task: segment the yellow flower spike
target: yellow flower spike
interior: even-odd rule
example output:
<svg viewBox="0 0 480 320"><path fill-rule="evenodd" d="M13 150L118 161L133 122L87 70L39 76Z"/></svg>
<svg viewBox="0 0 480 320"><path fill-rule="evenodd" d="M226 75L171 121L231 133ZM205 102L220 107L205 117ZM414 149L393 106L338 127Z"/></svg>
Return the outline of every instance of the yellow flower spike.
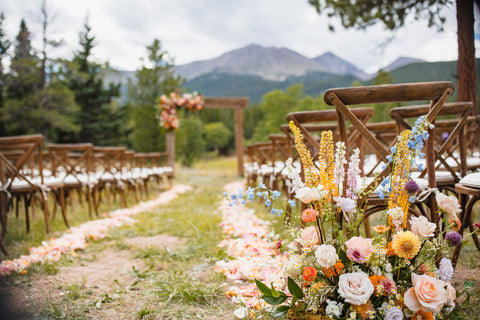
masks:
<svg viewBox="0 0 480 320"><path fill-rule="evenodd" d="M302 164L304 168L306 186L313 187L317 185L315 182L316 178L315 177L316 173L310 153L303 142L303 136L301 133L299 128L291 121L289 123L290 130L293 132L295 139L295 146L298 153L300 157Z"/></svg>
<svg viewBox="0 0 480 320"><path fill-rule="evenodd" d="M334 153L333 134L330 130L321 132L321 139L318 159L319 163L319 169L320 183L328 193L326 200L329 201L333 196L337 195L336 189L336 185L334 181L334 172L335 168Z"/></svg>
<svg viewBox="0 0 480 320"><path fill-rule="evenodd" d="M408 200L409 197L405 189L405 184L408 180L408 174L410 171L411 161L410 156L410 151L408 147L408 139L411 134L411 130L404 130L400 135L396 148L395 158L393 160L393 174L390 182L391 190L388 202L388 208L401 207L404 214L404 217L402 225L405 229L408 217L408 211L410 204ZM390 226L394 228L390 216L388 220Z"/></svg>

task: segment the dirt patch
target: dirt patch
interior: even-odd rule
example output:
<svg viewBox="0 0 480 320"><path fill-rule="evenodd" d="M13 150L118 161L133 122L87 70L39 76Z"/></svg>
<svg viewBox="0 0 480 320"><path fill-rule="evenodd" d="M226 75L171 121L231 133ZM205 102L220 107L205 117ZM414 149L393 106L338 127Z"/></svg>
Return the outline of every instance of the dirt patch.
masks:
<svg viewBox="0 0 480 320"><path fill-rule="evenodd" d="M125 239L125 243L126 243L132 246L139 247L144 247L155 246L161 248L167 247L169 249L175 249L182 246L186 244L186 239L176 237L167 235L157 235L150 237L137 237L129 238Z"/></svg>
<svg viewBox="0 0 480 320"><path fill-rule="evenodd" d="M125 306L121 307L116 303L100 304L98 308L90 308L88 318L108 319L115 314L123 314L122 319L136 318L125 316L126 308L135 309L135 301L142 298L141 290L129 287L137 280L134 270L143 271L146 267L141 259L134 258L134 253L130 250L115 250L109 247L110 243L105 243L105 250L91 254L79 253L80 257L75 262L75 266L60 267L55 275L35 277L29 281L25 281L5 288L0 288L0 296L4 305L13 313L12 319L27 319L47 306L64 301L75 301L79 302L83 300L93 305L106 299L111 303L113 299ZM158 235L151 237L135 237L125 239L125 243L133 248L147 248L151 246L162 248L176 249L183 246L187 240L176 237L165 235ZM149 305L146 300L140 306Z"/></svg>

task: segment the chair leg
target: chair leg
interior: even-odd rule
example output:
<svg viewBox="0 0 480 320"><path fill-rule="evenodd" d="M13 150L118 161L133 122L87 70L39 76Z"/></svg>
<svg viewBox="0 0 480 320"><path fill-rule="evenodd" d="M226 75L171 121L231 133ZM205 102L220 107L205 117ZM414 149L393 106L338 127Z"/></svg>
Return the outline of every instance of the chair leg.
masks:
<svg viewBox="0 0 480 320"><path fill-rule="evenodd" d="M5 254L4 255L8 256L9 254L7 249L4 243L3 239L4 238L0 236L0 247L1 251Z"/></svg>
<svg viewBox="0 0 480 320"><path fill-rule="evenodd" d="M462 209L462 215L461 220L462 224L458 233L463 236L464 230L469 226L473 227L473 224L471 222L472 218L471 216L474 204L480 199L478 196L474 196L468 200L468 196L464 194L460 194L460 202ZM458 244L455 248L452 254L452 265L455 267L458 261L462 245L463 244ZM474 235L475 236L474 241L478 248L477 241L478 243L478 238Z"/></svg>
<svg viewBox="0 0 480 320"><path fill-rule="evenodd" d="M70 227L66 214L66 206L64 189L62 188L60 188L59 193L59 200L61 208L63 218L64 222L69 229Z"/></svg>
<svg viewBox="0 0 480 320"><path fill-rule="evenodd" d="M27 234L30 230L30 226L29 211L29 206L30 200L27 194L25 194L24 196L23 194L24 202L25 212L26 226ZM30 199L32 196L33 195L30 195Z"/></svg>

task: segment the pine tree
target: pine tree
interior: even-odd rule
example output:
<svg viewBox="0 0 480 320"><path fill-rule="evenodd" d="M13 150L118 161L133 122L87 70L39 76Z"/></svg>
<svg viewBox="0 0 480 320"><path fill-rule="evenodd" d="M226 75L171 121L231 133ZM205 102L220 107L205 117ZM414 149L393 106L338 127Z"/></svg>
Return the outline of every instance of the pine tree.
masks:
<svg viewBox="0 0 480 320"><path fill-rule="evenodd" d="M110 84L106 88L101 75L105 68L105 66L91 60L92 51L95 46L95 37L92 33L87 17L84 24L83 29L79 34L79 38L80 50L74 53L74 57L72 63L67 65L67 79L66 84L75 94L75 101L80 106L81 110L77 119L77 123L81 128L79 135L76 137L66 137L70 140L75 140L83 142L89 142L99 145L108 145L117 144L123 142L125 134L124 130L126 119L126 112L119 107L115 107L112 100L119 95L120 84Z"/></svg>
<svg viewBox="0 0 480 320"><path fill-rule="evenodd" d="M6 35L4 30L3 25L5 18L2 11L0 14L0 117L3 113L4 101L4 94L5 83L7 76L5 72L3 64L4 60L7 56L8 50L12 43L7 39L6 40ZM4 126L3 121L0 121L0 136L6 135Z"/></svg>
<svg viewBox="0 0 480 320"><path fill-rule="evenodd" d="M161 128L157 117L158 111L157 107L159 98L161 94L168 94L182 85L183 81L180 77L174 75L174 62L162 48L159 40L155 39L151 45L147 47L147 61L143 60L143 66L136 71L137 82L129 81L128 85L130 117L128 118L133 119L131 141L135 150L145 152L165 150L165 130Z"/></svg>

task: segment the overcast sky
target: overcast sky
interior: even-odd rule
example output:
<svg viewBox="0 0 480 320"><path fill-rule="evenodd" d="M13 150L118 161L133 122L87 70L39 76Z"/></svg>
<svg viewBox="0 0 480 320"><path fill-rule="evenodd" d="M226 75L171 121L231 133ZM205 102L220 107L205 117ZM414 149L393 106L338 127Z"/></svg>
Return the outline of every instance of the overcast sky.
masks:
<svg viewBox="0 0 480 320"><path fill-rule="evenodd" d="M328 31L328 17L318 15L306 0L111 0L48 0L48 10L55 16L50 26L49 35L56 39L63 39L65 43L60 49L51 50L50 55L71 57L71 53L79 48L78 37L87 14L97 43L94 52L96 59L108 62L116 68L134 70L140 66L140 57L145 56L145 47L158 38L162 43L162 47L174 58L177 65L216 57L228 51L254 44L270 47L286 47L312 58L329 51L350 62L366 72L372 73L392 62L400 56L414 57L429 61L440 61L455 60L457 56L456 21L454 6L445 10L447 21L443 32L439 33L435 28L428 29L426 21L411 21L407 26L394 33L385 30L380 24L363 31L344 30L334 18L329 22L336 26L336 32ZM28 27L33 34L34 45L40 47L40 0L2 0L2 9L5 15L4 27L10 39L14 39L18 31L21 17L25 18ZM396 35L386 48L382 46L392 35ZM480 41L477 37L476 47L480 48Z"/></svg>

